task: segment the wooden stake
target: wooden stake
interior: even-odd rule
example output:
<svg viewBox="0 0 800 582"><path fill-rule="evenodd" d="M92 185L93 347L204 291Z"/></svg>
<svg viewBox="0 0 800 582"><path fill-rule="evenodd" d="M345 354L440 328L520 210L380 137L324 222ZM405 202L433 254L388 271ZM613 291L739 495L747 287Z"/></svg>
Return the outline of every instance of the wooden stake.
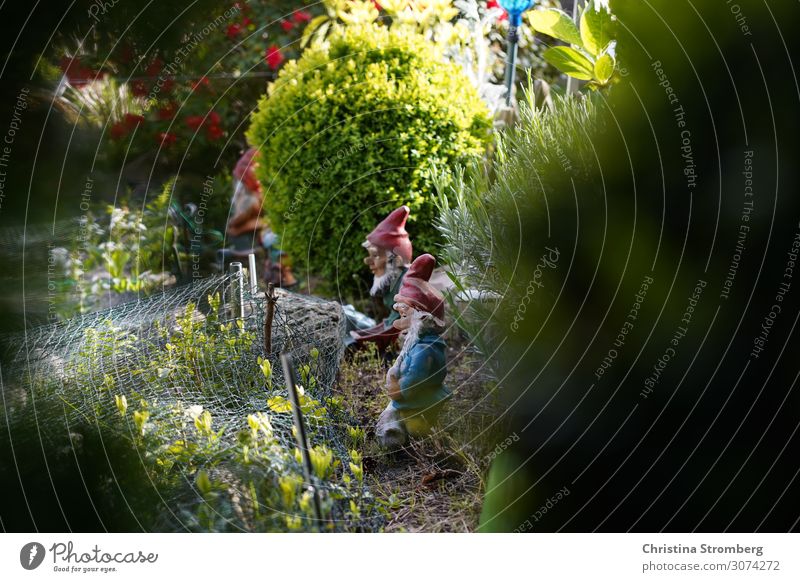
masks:
<svg viewBox="0 0 800 582"><path fill-rule="evenodd" d="M267 307L264 328L264 337L265 351L267 355L271 353L272 349L271 340L275 307L277 300L275 296L274 284L269 282L266 294Z"/></svg>

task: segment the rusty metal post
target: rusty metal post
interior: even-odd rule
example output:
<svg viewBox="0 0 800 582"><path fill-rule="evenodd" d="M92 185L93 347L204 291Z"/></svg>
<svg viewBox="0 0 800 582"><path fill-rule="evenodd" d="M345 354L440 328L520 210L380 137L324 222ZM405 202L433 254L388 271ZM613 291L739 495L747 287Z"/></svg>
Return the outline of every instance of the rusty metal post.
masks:
<svg viewBox="0 0 800 582"><path fill-rule="evenodd" d="M265 351L266 355L270 354L272 350L271 340L272 338L272 329L274 317L275 307L277 300L273 283L268 283L267 291L265 296L267 301L264 329L264 337Z"/></svg>

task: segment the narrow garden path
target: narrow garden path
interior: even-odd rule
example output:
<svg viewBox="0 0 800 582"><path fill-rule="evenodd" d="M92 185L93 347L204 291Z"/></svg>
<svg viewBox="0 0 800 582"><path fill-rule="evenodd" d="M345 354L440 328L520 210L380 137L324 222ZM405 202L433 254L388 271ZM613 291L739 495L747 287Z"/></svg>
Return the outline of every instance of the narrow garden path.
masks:
<svg viewBox="0 0 800 582"><path fill-rule="evenodd" d="M351 356L343 362L339 376L339 389L344 397L344 405L367 434L364 463L367 481L386 517L385 531L434 532L472 532L477 528L484 492L484 481L489 458L491 435L502 430L494 420L498 417L493 411L492 389L494 385L477 354L462 341L449 341L447 383L453 394L434 434L427 438L413 441L402 450L390 453L379 450L374 439L374 423L387 403L383 390L387 365L375 353L363 352Z"/></svg>

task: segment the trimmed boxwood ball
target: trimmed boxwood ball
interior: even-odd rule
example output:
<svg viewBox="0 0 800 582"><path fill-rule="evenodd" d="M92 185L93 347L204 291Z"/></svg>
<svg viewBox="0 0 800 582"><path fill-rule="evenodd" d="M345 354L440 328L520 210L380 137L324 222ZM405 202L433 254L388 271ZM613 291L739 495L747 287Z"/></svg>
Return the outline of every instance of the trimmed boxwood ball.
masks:
<svg viewBox="0 0 800 582"><path fill-rule="evenodd" d="M435 254L440 238L434 226L433 184L428 169L449 167L485 152L491 126L489 112L461 68L445 60L435 46L413 31L373 25L347 27L332 34L325 45L308 48L298 61L287 63L255 111L246 137L261 152L257 174L264 188L266 214L299 272L323 276L333 292L346 297L365 289L363 282L370 276L363 262L363 239L387 213L404 203L412 209L408 226L416 255L426 251Z"/></svg>

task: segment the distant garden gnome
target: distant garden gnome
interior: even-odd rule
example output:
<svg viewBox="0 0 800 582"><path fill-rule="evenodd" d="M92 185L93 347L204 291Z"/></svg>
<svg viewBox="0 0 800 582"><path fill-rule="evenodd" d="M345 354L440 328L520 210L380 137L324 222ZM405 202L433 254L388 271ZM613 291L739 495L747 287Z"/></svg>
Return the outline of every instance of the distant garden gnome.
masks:
<svg viewBox="0 0 800 582"><path fill-rule="evenodd" d="M234 168L233 173L234 191L231 203L231 215L227 225L227 239L238 250L250 249L260 244L262 232L268 227L261 217L263 201L261 186L254 173L257 153L256 148L250 148L240 158Z"/></svg>
<svg viewBox="0 0 800 582"><path fill-rule="evenodd" d="M258 151L254 148L250 148L238 160L233 171L234 192L231 202L231 215L227 223L226 234L227 241L233 248L233 253L228 253L227 258L238 260L237 251L244 255L254 252L264 259L264 277L267 282L271 282L279 286L288 287L294 286L297 282L291 270L291 263L286 254L279 249L277 237L262 218L263 197L261 185L255 175L255 168L258 163Z"/></svg>
<svg viewBox="0 0 800 582"><path fill-rule="evenodd" d="M427 434L437 419L442 405L450 396L450 391L443 385L447 373L445 351L446 345L440 334L444 328L444 302L442 294L428 283L435 265L435 258L427 253L414 260L405 276L399 292L394 296L395 309L400 317L394 321L394 327L404 333L402 349L395 363L387 373L386 387L390 402L379 418L376 428L376 436L379 444L385 448L394 448L405 444L409 436L419 436Z"/></svg>
<svg viewBox="0 0 800 582"><path fill-rule="evenodd" d="M401 316L392 309L394 295L398 292L412 257L412 245L405 227L409 212L408 206L401 206L392 212L366 237L366 241L362 244L367 250L368 256L363 260L373 274L373 282L369 295L383 297L383 302L391 315L373 327L351 331L351 335L358 346L371 341L376 344L380 350L385 350L399 335L401 331L392 325Z"/></svg>

